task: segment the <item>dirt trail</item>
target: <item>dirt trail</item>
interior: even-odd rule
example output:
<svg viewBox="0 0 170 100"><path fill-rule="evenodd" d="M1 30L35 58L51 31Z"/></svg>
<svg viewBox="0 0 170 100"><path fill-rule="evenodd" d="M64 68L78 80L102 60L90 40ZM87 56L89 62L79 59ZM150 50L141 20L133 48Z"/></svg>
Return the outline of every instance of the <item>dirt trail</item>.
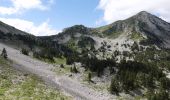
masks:
<svg viewBox="0 0 170 100"><path fill-rule="evenodd" d="M1 43L0 44L0 50L1 52L3 48L6 48L8 54L8 58L15 62L14 67L20 70L27 71L25 72L30 72L40 77L47 83L64 92L72 96L77 100L111 100L110 97L112 97L108 94L98 92L76 81L64 76L56 76L56 74L50 70L53 68L53 65L48 64L44 62L40 61L36 59L34 59L28 56L23 55L17 50L5 45ZM111 99L113 100L113 98Z"/></svg>

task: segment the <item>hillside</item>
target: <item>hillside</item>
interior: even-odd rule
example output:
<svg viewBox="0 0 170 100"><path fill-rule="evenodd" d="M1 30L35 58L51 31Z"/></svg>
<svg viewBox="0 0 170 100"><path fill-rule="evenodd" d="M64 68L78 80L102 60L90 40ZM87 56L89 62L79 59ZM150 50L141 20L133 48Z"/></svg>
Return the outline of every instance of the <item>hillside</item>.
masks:
<svg viewBox="0 0 170 100"><path fill-rule="evenodd" d="M7 53L8 57L8 59L1 59L3 60L6 65L9 58L10 61L11 59L13 63L11 63L12 65L8 68L10 69L6 69L6 72L10 71L13 67L14 68L19 72L21 71L24 75L25 73L29 76L34 75L34 77L37 77L32 81L38 81L38 82L34 84L33 85L38 84L39 80L40 80L46 84L44 85L50 86L46 88L48 92L48 89L53 88L53 90L57 90L56 92L63 94L67 96L68 96L68 100L70 100L73 98L77 100L108 100L106 99L113 97L107 92L105 92L97 91L92 88L90 88L87 86L78 81L77 80L70 77L67 75L73 74L70 72L70 68L73 66L68 66L64 65L64 68L61 68L59 64L49 63L44 62L40 60L30 57L32 56L27 56L20 53L21 52L17 50L6 45L0 43L0 51L2 51L1 47L2 48L6 48ZM32 89L29 91L33 96L35 95L34 92L36 88L37 87L32 87L32 88L28 86L28 90L30 88ZM56 97L50 96L52 97L48 100L54 99L53 98L58 100L58 98ZM9 76L7 77L12 77L9 72ZM42 89L43 93L46 93L45 89L44 92ZM20 98L25 97L21 95ZM15 86L15 84L13 84L11 85ZM32 84L31 82L30 85L32 85ZM55 93L54 96L56 96ZM60 96L59 99L60 100Z"/></svg>
<svg viewBox="0 0 170 100"><path fill-rule="evenodd" d="M1 25L0 30L0 32L6 34L10 33L13 34L26 35L27 35L29 34L25 32L17 29L16 28L6 24L2 22L0 22L0 27ZM30 33L29 35L31 35Z"/></svg>
<svg viewBox="0 0 170 100"><path fill-rule="evenodd" d="M127 41L129 40L138 41L144 44L150 45L148 44L154 44L160 47L165 48L169 48L170 28L170 24L155 16L147 12L143 11L125 20L117 21L109 25L104 26L97 28L89 28L82 25L76 25L72 27L68 28L66 28L63 32L58 35L54 36L51 36L50 39L59 43L66 43L70 41L68 40L76 39L76 40L75 41L81 39L79 37L97 37L108 38L112 40L121 37L121 38L125 37ZM92 39L97 42L99 40ZM75 38L79 38L79 39L77 39Z"/></svg>
<svg viewBox="0 0 170 100"><path fill-rule="evenodd" d="M63 94L49 86L45 85L43 81L36 76L35 75L31 75L26 72L21 72L17 70L12 67L13 63L11 61L7 61L0 57L0 92L0 99L3 100L25 99L35 99L41 99L41 100L45 98L49 100L53 99L58 100L64 99L65 100L70 100L72 99L68 97L63 95Z"/></svg>
<svg viewBox="0 0 170 100"><path fill-rule="evenodd" d="M111 34L120 33L119 35L123 34L123 33L128 35L131 39L139 38L140 40L141 36L147 37L146 38L146 39L154 44L156 44L160 46L169 48L169 40L170 24L155 16L147 12L143 11L139 13L138 14L127 19L122 21L118 21L110 25L101 27L96 29L98 30L104 34L108 34L109 33ZM109 32L110 31L112 32Z"/></svg>
<svg viewBox="0 0 170 100"><path fill-rule="evenodd" d="M144 11L143 11L127 19L118 21L108 25L96 28L91 28L81 25L77 25L64 29L60 34L49 36L37 37L21 31L3 23L0 26L0 42L2 42L1 47L5 47L9 49L10 58L18 63L22 64L24 69L44 78L51 82L56 86L60 85L60 87L68 93L76 97L88 98L94 100L98 98L105 98L128 99L136 99L161 100L170 100L170 80L168 76L170 72L170 24L154 15ZM5 45L7 45L14 47L12 48ZM51 75L53 77L45 77Z"/></svg>
<svg viewBox="0 0 170 100"><path fill-rule="evenodd" d="M12 26L6 24L2 22L0 22L0 42L5 44L8 45L12 46L12 47L21 51L23 50L28 51L29 51L29 54L36 58L42 59L40 58L50 59L48 60L53 61L53 56L60 57L64 55L65 54L64 51L69 51L66 54L70 52L72 52L73 51L69 49L61 44L59 44L50 40L46 39L43 39L22 31L17 29Z"/></svg>
<svg viewBox="0 0 170 100"><path fill-rule="evenodd" d="M131 93L138 96L142 94L144 97L150 98L154 97L159 94L160 98L165 98L165 95L170 95L168 92L169 90L169 85L164 85L169 83L169 79L165 77L169 71L169 67L170 63L169 59L170 29L170 25L168 22L164 21L156 16L144 11L143 11L125 20L117 21L109 25L104 26L97 28L89 28L82 25L77 25L67 28L62 32L56 35L45 38L58 43L64 45L75 52L70 55L66 57L66 64L72 64L75 62L81 62L82 66L87 70L93 73L93 79L94 83L98 83L96 79L96 76L103 78L109 78L109 76L113 76L112 81L113 87L111 84L113 94L117 94L124 92ZM136 94L135 90L140 91L141 94ZM164 86L167 88L162 91L162 89ZM157 91L156 94L150 91ZM105 72L108 68L110 71ZM108 80L103 80L107 83ZM164 84L162 88L161 84Z"/></svg>

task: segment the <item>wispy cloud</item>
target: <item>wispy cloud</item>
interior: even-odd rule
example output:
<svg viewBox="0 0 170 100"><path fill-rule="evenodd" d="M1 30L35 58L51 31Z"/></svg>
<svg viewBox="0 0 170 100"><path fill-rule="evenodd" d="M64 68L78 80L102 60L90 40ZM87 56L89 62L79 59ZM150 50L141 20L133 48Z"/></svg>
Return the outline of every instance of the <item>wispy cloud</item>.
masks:
<svg viewBox="0 0 170 100"><path fill-rule="evenodd" d="M14 18L0 18L1 22L2 20L3 22L15 27L16 28L20 29L21 30L32 34L37 36L41 36L52 35L59 33L61 31L53 29L48 23L49 23L49 19L42 23L38 25L35 25L33 22L25 20Z"/></svg>
<svg viewBox="0 0 170 100"><path fill-rule="evenodd" d="M107 23L111 23L118 20L122 20L127 18L141 11L147 11L151 13L159 15L159 17L163 18L165 20L170 22L170 15L169 10L170 12L170 5L169 7L170 1L170 0L100 0L98 7L98 9L103 10L104 14L102 20Z"/></svg>
<svg viewBox="0 0 170 100"><path fill-rule="evenodd" d="M3 22L15 27L23 31L25 31L29 33L33 34L37 36L52 35L56 34L60 31L58 31L52 28L51 27L49 24L49 20L47 20L38 25L35 25L35 23L27 20L24 20L16 18L2 18L1 16L0 21L4 21ZM28 10L35 9L43 10L47 10L48 9L50 5L54 3L54 0L45 0L47 1L41 0L8 0L10 1L12 5L11 5L7 7L0 6L0 15L5 15L20 14Z"/></svg>
<svg viewBox="0 0 170 100"><path fill-rule="evenodd" d="M47 0L46 4L42 2L44 1L42 0L10 0L10 1L12 4L10 7L0 6L0 14L2 15L6 15L17 14L27 10L34 9L44 10L48 9L49 5L50 5L55 1L51 0Z"/></svg>

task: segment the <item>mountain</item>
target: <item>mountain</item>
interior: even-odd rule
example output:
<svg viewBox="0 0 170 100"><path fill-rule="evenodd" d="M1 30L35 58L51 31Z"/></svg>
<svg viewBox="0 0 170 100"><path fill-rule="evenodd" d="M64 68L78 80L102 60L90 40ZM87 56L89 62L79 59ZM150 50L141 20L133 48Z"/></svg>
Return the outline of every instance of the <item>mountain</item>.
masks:
<svg viewBox="0 0 170 100"><path fill-rule="evenodd" d="M101 43L98 43L102 41L96 40L97 39L102 38L102 40L105 38L109 38L105 41L109 42L108 39L114 40L118 39L120 40L124 37L125 38L124 42L129 40L136 41L140 42L141 44L146 45L154 44L161 48L170 48L170 23L167 22L154 15L151 14L145 11L143 11L125 20L120 20L108 25L96 28L89 28L82 25L77 25L64 29L63 32L62 32L57 35L40 37L36 37L32 35L25 32L19 30L2 22L0 22L0 32L4 34L13 33L11 34L18 35L26 35L31 37L35 39L38 39L43 38L43 40L52 41L54 41L60 44L67 44L71 42L76 42L72 44L78 45L78 42L83 39L88 40L89 40L89 43L86 44L98 44L96 47L100 47L99 45ZM120 41L116 41L119 42L121 42Z"/></svg>
<svg viewBox="0 0 170 100"><path fill-rule="evenodd" d="M0 21L0 32L6 34L10 33L14 34L27 35L29 34L25 32L17 29L16 28L6 24ZM29 35L31 35L30 33Z"/></svg>
<svg viewBox="0 0 170 100"><path fill-rule="evenodd" d="M105 79L106 83L110 82L108 77L113 77L109 88L112 94L117 94L126 92L133 95L136 97L143 95L140 99L146 98L149 100L153 98L158 98L154 100L161 100L164 98L169 98L170 85L166 85L170 83L170 80L166 77L166 72L170 73L170 28L170 24L156 16L149 13L145 11L143 11L127 19L118 21L108 25L96 28L91 28L81 25L77 25L67 28L62 32L57 35L46 37L39 37L41 38L52 41L65 46L73 51L72 55L66 56L66 64L70 65L80 61L81 65L87 70L83 74L89 71L96 74L93 75L102 78L100 79ZM100 84L97 79L94 83ZM87 75L91 77L91 73Z"/></svg>
<svg viewBox="0 0 170 100"><path fill-rule="evenodd" d="M123 33L128 35L128 33L131 38L140 38L140 35L147 37L148 40L153 42L154 43L159 45L160 46L166 47L169 48L170 41L170 24L155 16L147 12L143 11L139 13L138 14L127 19L126 20L118 21L112 24L98 28L97 29L98 31L103 33L104 34L109 34L113 35L114 34L119 33L118 35L124 34Z"/></svg>
<svg viewBox="0 0 170 100"><path fill-rule="evenodd" d="M147 99L149 100L153 98L156 100L169 100L170 96L170 81L167 75L170 71L170 24L156 16L144 11L143 11L129 18L124 20L120 20L108 25L100 27L94 28L87 27L82 25L77 25L70 27L66 28L60 33L56 35L48 36L42 36L38 37L19 30L13 27L1 22L0 25L0 41L7 45L11 45L18 49L22 49L21 52L31 52L27 55L41 60L58 65L58 64L62 65L59 67L55 66L58 71L66 76L68 75L74 79L85 82L85 84L89 84L91 86L100 90L104 88L104 91L108 89L108 84L110 85L109 88L110 93L114 94L121 97L122 95L126 94L134 99L138 98L143 99ZM56 70L55 73L59 73Z"/></svg>
<svg viewBox="0 0 170 100"><path fill-rule="evenodd" d="M60 47L57 45L61 45L71 50L79 53L83 52L85 50L100 50L104 43L106 45L105 47L106 51L111 52L117 51L117 50L122 52L125 51L131 51L131 49L135 42L140 46L144 47L153 45L158 47L161 48L170 48L170 24L156 16L149 13L145 11L143 11L125 20L120 20L108 25L100 27L94 28L84 27L86 26L81 25L77 25L67 28L66 28L60 33L56 35L49 36L37 37L35 36L19 30L2 22L0 22L0 38L4 38L8 42L13 41L12 43L18 42L23 45L26 43L27 45L31 45L34 47L41 46L39 45L44 46L45 43L47 45L45 46L51 45L51 47L56 47L54 48ZM4 40L4 39L0 39L2 40L0 41Z"/></svg>
<svg viewBox="0 0 170 100"><path fill-rule="evenodd" d="M17 48L28 47L28 45L29 45L33 44L32 47L33 45L34 47L34 43L39 41L39 39L35 36L20 30L15 28L15 27L8 25L2 22L0 22L0 41L2 42L10 45L17 46Z"/></svg>
<svg viewBox="0 0 170 100"><path fill-rule="evenodd" d="M86 26L80 25L76 25L65 29L60 33L56 35L51 36L39 37L43 40L51 41L65 46L73 51L80 53L90 50L96 51L101 58L102 58L101 54L102 48L105 48L106 53L107 57L116 51L120 51L122 54L124 51L128 52L132 51L136 44L139 48L140 49L146 49L148 45L149 46L154 46L159 49L164 48L169 49L170 47L170 24L156 16L149 13L145 11L143 11L129 18L124 20L120 20L108 25L100 27L94 28L84 27Z"/></svg>
<svg viewBox="0 0 170 100"><path fill-rule="evenodd" d="M61 57L62 55L66 55L73 51L71 51L71 50L61 44L56 43L58 42L54 42L50 40L49 40L48 36L46 36L44 37L45 39L42 37L35 36L26 32L20 30L15 28L15 27L8 25L2 22L0 22L0 42L13 47L22 51L26 51L25 50L30 52L35 56L39 58L44 57L48 59L53 60L53 56Z"/></svg>

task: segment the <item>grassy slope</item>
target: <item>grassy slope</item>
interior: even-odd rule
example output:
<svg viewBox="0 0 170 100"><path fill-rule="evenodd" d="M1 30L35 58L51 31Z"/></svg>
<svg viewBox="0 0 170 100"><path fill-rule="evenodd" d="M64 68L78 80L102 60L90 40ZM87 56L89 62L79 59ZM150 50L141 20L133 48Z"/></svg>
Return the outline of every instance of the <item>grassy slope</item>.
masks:
<svg viewBox="0 0 170 100"><path fill-rule="evenodd" d="M10 66L9 62L4 60L1 57L0 59L0 100L69 100L70 98L65 96L58 91L55 90L51 88L46 86L42 81L33 75L30 75L22 73L14 69Z"/></svg>

